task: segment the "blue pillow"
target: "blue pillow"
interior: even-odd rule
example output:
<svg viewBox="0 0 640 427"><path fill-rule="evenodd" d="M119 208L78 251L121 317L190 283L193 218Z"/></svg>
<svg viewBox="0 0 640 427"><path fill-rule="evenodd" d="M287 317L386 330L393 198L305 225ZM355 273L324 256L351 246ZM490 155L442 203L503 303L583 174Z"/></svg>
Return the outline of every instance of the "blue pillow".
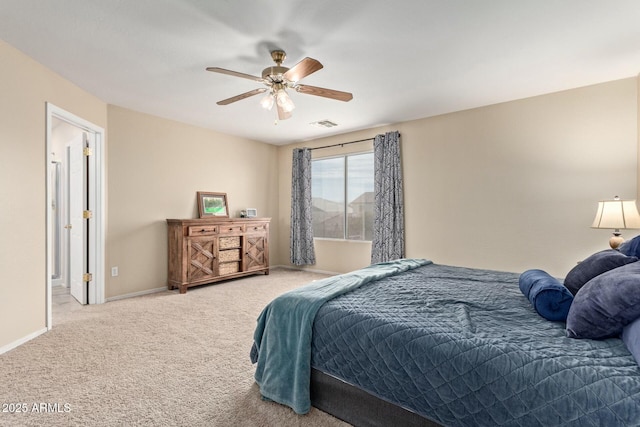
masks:
<svg viewBox="0 0 640 427"><path fill-rule="evenodd" d="M591 279L603 273L618 267L634 262L639 259L635 256L628 256L614 249L608 249L596 253L590 256L581 262L566 275L564 282L564 286L575 296L579 289L587 283Z"/></svg>
<svg viewBox="0 0 640 427"><path fill-rule="evenodd" d="M623 242L618 249L622 254L629 256L633 256L640 257L640 236L637 236L629 240Z"/></svg>
<svg viewBox="0 0 640 427"><path fill-rule="evenodd" d="M572 294L556 279L551 276L543 270L534 269L523 272L519 278L519 285L520 289L530 302L538 314L548 320L555 321L565 321L571 305L573 298Z"/></svg>
<svg viewBox="0 0 640 427"><path fill-rule="evenodd" d="M583 338L600 339L617 336L622 332L623 327L640 317L640 263L636 262L606 272L590 280L575 296L568 314L566 328L567 336L571 338Z"/></svg>
<svg viewBox="0 0 640 427"><path fill-rule="evenodd" d="M639 366L640 364L640 317L634 321L623 328L621 337L629 351L631 352Z"/></svg>

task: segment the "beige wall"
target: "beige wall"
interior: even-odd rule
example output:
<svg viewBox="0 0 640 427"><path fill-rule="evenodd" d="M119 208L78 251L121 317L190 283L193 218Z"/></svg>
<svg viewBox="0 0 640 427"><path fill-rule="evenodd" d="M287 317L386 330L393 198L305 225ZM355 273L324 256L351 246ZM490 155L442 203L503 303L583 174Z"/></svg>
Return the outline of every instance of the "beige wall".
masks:
<svg viewBox="0 0 640 427"><path fill-rule="evenodd" d="M637 78L623 80L364 131L279 148L280 174L280 254L288 257L291 149L295 146L317 146L362 139L391 130L400 130L405 191L406 255L410 257L425 257L439 263L520 272L529 268L541 268L561 277L579 260L607 245L609 231L589 229L598 200L618 195L624 198L635 198L637 193L638 97ZM316 240L317 264L312 269L340 272L362 267L368 263L370 245ZM629 229L625 234L629 237L637 233Z"/></svg>
<svg viewBox="0 0 640 427"><path fill-rule="evenodd" d="M439 263L517 271L538 266L560 276L587 254L606 246L608 231L589 229L597 200L618 195L624 198L635 197L638 191L638 79L632 78L590 87L333 137L298 145L317 146L371 137L385 131L398 129L402 135L407 234L407 256L430 258ZM166 285L166 218L196 217L195 193L199 190L227 192L232 214L245 207L256 207L260 216L272 216L271 265L287 264L289 249L290 167L292 146L277 147L174 122L106 104L0 41L2 96L0 100L0 202L0 273L3 279L0 300L0 349L45 329L46 280L45 197L45 102L50 102L107 130L107 199L106 270L118 265L119 277L106 277L107 298L162 288ZM343 272L369 264L369 243L318 241L316 270ZM348 146L351 151L365 150L367 143ZM330 155L332 151L318 150L313 155Z"/></svg>
<svg viewBox="0 0 640 427"><path fill-rule="evenodd" d="M278 236L277 171L277 150L275 146L230 136L113 106L108 107L108 189L107 273L114 267L119 266L119 275L114 277L106 276L106 298L165 287L167 282L167 218L197 218L196 191L226 192L231 216L239 216L239 211L247 207L257 208L259 216L274 218L271 228L271 243L277 248Z"/></svg>
<svg viewBox="0 0 640 427"><path fill-rule="evenodd" d="M37 63L0 40L0 160L0 200L2 208L0 214L0 276L2 280L0 287L0 347L4 346L43 330L46 326L45 311L46 297L45 276L46 261L45 168L45 103L50 102L99 126L106 127L107 109L106 104Z"/></svg>
<svg viewBox="0 0 640 427"><path fill-rule="evenodd" d="M0 81L3 87L0 102L0 198L2 205L0 216L0 272L4 284L0 288L0 349L45 330L46 281L45 150L45 103L50 102L107 130L107 173L106 296L111 297L166 287L167 253L165 218L190 218L196 215L196 190L227 192L232 215L244 207L256 207L260 216L278 216L277 183L277 148L268 144L237 138L116 107L110 106L65 80L0 40ZM272 226L271 242L277 247L279 232L276 220ZM119 266L120 276L113 278L108 274L112 266Z"/></svg>

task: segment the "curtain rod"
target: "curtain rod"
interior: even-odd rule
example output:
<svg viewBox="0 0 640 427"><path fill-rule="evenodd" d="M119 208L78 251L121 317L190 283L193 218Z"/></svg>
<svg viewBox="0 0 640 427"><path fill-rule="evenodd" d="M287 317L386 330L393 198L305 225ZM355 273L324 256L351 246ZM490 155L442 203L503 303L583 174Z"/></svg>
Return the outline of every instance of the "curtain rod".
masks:
<svg viewBox="0 0 640 427"><path fill-rule="evenodd" d="M311 150L323 149L328 148L339 146L343 147L342 146L350 144L374 140L376 138L365 138L367 139L363 139L355 141L346 142L323 146L319 147L309 148Z"/></svg>

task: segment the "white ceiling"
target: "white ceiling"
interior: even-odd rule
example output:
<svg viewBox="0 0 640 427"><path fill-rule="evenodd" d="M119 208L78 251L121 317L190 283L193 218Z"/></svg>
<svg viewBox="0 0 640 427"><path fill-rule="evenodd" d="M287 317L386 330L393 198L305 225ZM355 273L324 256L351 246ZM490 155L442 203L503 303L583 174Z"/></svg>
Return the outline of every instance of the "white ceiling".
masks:
<svg viewBox="0 0 640 427"><path fill-rule="evenodd" d="M0 38L104 101L119 106L273 144L282 144L399 122L633 76L640 72L640 0L627 0L348 0L0 0ZM277 48L287 51L287 58L283 65L290 67L306 56L319 60L325 68L305 78L301 83L354 93L354 99L347 103L299 93L290 94L297 107L292 118L275 124L275 112L260 108L260 95L225 106L216 105L217 101L263 86L255 81L204 71L210 65L256 75L273 64L268 51ZM332 129L313 127L309 123L326 119L339 123Z"/></svg>

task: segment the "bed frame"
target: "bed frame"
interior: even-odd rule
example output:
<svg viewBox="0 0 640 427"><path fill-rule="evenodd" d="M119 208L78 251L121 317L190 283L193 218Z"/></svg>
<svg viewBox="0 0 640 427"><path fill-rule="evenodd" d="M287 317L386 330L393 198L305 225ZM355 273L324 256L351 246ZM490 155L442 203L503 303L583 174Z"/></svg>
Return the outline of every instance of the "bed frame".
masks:
<svg viewBox="0 0 640 427"><path fill-rule="evenodd" d="M342 380L312 368L311 373L311 402L313 406L355 426L379 426L400 425L410 427L440 427L441 425L416 413L370 394Z"/></svg>

